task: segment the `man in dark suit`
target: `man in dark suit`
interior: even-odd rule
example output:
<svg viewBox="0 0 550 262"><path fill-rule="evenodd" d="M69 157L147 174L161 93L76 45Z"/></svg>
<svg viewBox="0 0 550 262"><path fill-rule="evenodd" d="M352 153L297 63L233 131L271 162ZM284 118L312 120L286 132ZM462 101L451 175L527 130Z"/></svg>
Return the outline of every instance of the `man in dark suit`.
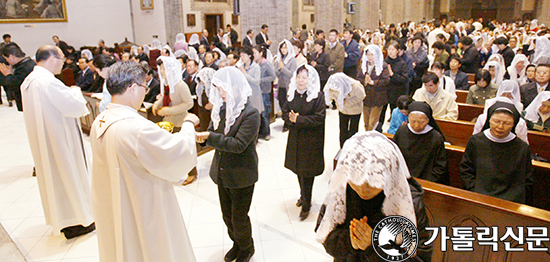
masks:
<svg viewBox="0 0 550 262"><path fill-rule="evenodd" d="M210 51L210 47L208 39L208 36L209 34L207 29L203 29L202 34L202 36L200 40L200 44L205 46L206 47L206 51Z"/></svg>
<svg viewBox="0 0 550 262"><path fill-rule="evenodd" d="M473 41L469 36L465 36L459 39L459 47L464 51L461 60L462 65L460 70L466 73L476 74L480 66L480 56L479 52L473 43Z"/></svg>
<svg viewBox="0 0 550 262"><path fill-rule="evenodd" d="M231 25L227 24L226 29L228 33L229 31L229 43L231 48L233 48L237 45L238 39L238 34L235 30L231 28Z"/></svg>
<svg viewBox="0 0 550 262"><path fill-rule="evenodd" d="M5 77L4 88L9 92L13 92L13 97L16 103L18 111L23 111L23 108L21 94L21 85L26 77L32 72L36 64L30 57L26 57L26 55L17 44L11 43L4 46L2 50L2 54L11 67L4 64L0 63L0 71ZM61 57L57 59L64 59L64 57Z"/></svg>
<svg viewBox="0 0 550 262"><path fill-rule="evenodd" d="M521 97L521 102L526 109L529 105L540 92L545 91L550 91L549 85L548 84L550 80L550 64L539 64L536 69L535 77L535 81L530 83L525 84L520 87Z"/></svg>
<svg viewBox="0 0 550 262"><path fill-rule="evenodd" d="M57 35L54 35L52 38L56 45L57 46L62 50L63 53L67 58L68 54L68 45L65 41L61 41Z"/></svg>
<svg viewBox="0 0 550 262"><path fill-rule="evenodd" d="M149 63L149 59L147 55L147 53L146 55L143 49L143 46L139 45L137 49L138 53L137 57L140 61L140 62L144 61L148 63Z"/></svg>
<svg viewBox="0 0 550 262"><path fill-rule="evenodd" d="M78 61L78 67L80 68L80 72L78 72L76 80L76 86L80 87L82 91L86 92L90 92L91 90L90 89L94 79L93 77L93 73L90 69L88 65L89 61L86 57L81 57Z"/></svg>
<svg viewBox="0 0 550 262"><path fill-rule="evenodd" d="M253 30L249 29L246 34L246 36L243 40L243 47L246 46L248 46L252 48L253 46L252 42Z"/></svg>
<svg viewBox="0 0 550 262"><path fill-rule="evenodd" d="M498 53L502 55L504 59L505 63L505 67L508 68L511 64L515 55L514 51L508 45L509 41L507 37L505 36L500 36L495 39L494 44L496 44L499 50ZM506 72L505 78L509 78L509 75L507 71Z"/></svg>
<svg viewBox="0 0 550 262"><path fill-rule="evenodd" d="M268 32L268 25L264 24L261 27L261 32L257 35L256 36L255 41L257 45L259 45L264 46L268 50L272 42L269 38L267 34Z"/></svg>
<svg viewBox="0 0 550 262"><path fill-rule="evenodd" d="M188 59L187 63L186 64L186 71L183 79L185 83L189 86L190 91L192 95L196 95L196 86L197 84L195 80L196 75L198 71L198 62L192 59Z"/></svg>
<svg viewBox="0 0 550 262"><path fill-rule="evenodd" d="M308 25L304 24L302 25L302 29L300 33L300 37L299 38L302 43L306 43L304 42L308 39L309 35L307 28L307 26Z"/></svg>
<svg viewBox="0 0 550 262"><path fill-rule="evenodd" d="M154 77L154 71L148 67L148 71L146 76L147 86L150 90L149 91L146 95L144 99L144 102L154 103L157 99L156 100L157 97L160 93L160 81L155 78Z"/></svg>
<svg viewBox="0 0 550 262"><path fill-rule="evenodd" d="M213 41L213 45L221 50L225 53L227 48L223 42L223 38L224 32L222 28L219 28L218 31L217 35L215 35Z"/></svg>

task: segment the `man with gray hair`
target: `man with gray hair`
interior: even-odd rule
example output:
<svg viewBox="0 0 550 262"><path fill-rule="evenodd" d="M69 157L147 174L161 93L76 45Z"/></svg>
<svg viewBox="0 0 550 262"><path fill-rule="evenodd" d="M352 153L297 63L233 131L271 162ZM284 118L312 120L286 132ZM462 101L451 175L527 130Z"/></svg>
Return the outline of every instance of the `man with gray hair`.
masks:
<svg viewBox="0 0 550 262"><path fill-rule="evenodd" d="M52 45L41 46L36 55L37 64L21 85L22 99L25 106L24 116L27 133L36 170L36 174L45 217L47 224L52 226L54 235L59 235L61 231L67 239L73 238L93 231L95 228L92 210L91 183L86 161L79 122L81 117L88 114L87 103L83 96L79 87L67 87L54 76L61 72L65 59L63 52L60 48Z"/></svg>
<svg viewBox="0 0 550 262"><path fill-rule="evenodd" d="M94 212L96 216L99 257L102 262L111 261L123 262L160 261L166 262L185 261L192 262L196 261L174 190L174 182L180 181L197 164L197 159L194 127L199 123L198 117L190 113L185 119L180 132L171 134L137 113L147 92L145 67L132 61L123 61L110 66L106 82L107 89L112 96L111 102L92 124L90 139L94 156L92 190Z"/></svg>

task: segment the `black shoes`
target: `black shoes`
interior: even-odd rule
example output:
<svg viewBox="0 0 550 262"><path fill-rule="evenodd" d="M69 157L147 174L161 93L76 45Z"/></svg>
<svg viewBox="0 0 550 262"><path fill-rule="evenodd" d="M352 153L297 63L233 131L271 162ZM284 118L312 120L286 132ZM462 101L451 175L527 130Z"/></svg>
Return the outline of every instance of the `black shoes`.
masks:
<svg viewBox="0 0 550 262"><path fill-rule="evenodd" d="M299 217L301 222L302 221L303 221L308 217L311 206L311 203L307 203L303 200L301 198L297 200L296 206L298 207L302 207Z"/></svg>
<svg viewBox="0 0 550 262"><path fill-rule="evenodd" d="M236 259L236 262L249 262L252 256L254 255L255 251L254 247L251 247L251 248L245 251L240 251Z"/></svg>
<svg viewBox="0 0 550 262"><path fill-rule="evenodd" d="M67 227L62 229L61 231L67 239L71 239L92 232L96 229L95 226L95 222L94 222L87 227L85 227L81 225Z"/></svg>
<svg viewBox="0 0 550 262"><path fill-rule="evenodd" d="M224 258L224 261L226 262L230 262L236 259L241 250L239 248L235 243L232 248L227 252Z"/></svg>
<svg viewBox="0 0 550 262"><path fill-rule="evenodd" d="M301 198L297 200L296 205L297 207L301 207L304 203L304 202Z"/></svg>
<svg viewBox="0 0 550 262"><path fill-rule="evenodd" d="M308 211L304 211L304 209L301 210L303 211L301 211L299 216L300 220L301 221L303 221L308 217L309 213L309 209Z"/></svg>

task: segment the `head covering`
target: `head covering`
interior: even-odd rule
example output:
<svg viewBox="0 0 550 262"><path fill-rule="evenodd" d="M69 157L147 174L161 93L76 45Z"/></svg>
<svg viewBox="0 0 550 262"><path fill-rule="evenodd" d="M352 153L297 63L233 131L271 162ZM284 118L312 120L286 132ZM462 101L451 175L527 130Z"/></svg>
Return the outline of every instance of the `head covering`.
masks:
<svg viewBox="0 0 550 262"><path fill-rule="evenodd" d="M352 79L342 72L338 72L330 76L324 88L324 93L327 94L332 90L338 92L339 96L338 97L338 107L341 111L344 107L344 100L349 94L352 90ZM325 95L326 104L329 105L331 104L330 97L329 95Z"/></svg>
<svg viewBox="0 0 550 262"><path fill-rule="evenodd" d="M538 112L539 108L542 104L542 102L547 101L550 99L550 91L544 91L540 93L539 93L526 109L526 111L525 118L530 121L536 123L538 122L540 117Z"/></svg>
<svg viewBox="0 0 550 262"><path fill-rule="evenodd" d="M491 82L495 83L498 85L500 85L503 80L504 72L505 71L501 69L501 66L499 62L495 61L488 61L484 67L484 69L488 70L489 72L489 67L492 66L495 68L495 76L492 80Z"/></svg>
<svg viewBox="0 0 550 262"><path fill-rule="evenodd" d="M182 33L178 33L176 36L176 43L185 43L183 44L187 43L185 37L186 36Z"/></svg>
<svg viewBox="0 0 550 262"><path fill-rule="evenodd" d="M238 69L234 67L225 67L218 70L212 77L209 99L210 102L213 106L211 116L212 123L215 130L219 127L220 117L220 110L224 102L219 93L218 89L213 85L217 86L226 91L227 95L225 103L226 104L225 117L225 123L224 134L227 134L237 118L245 107L249 97L252 96L252 90L243 73Z"/></svg>
<svg viewBox="0 0 550 262"><path fill-rule="evenodd" d="M272 52L268 49L266 49L266 58L269 63L273 63L273 56Z"/></svg>
<svg viewBox="0 0 550 262"><path fill-rule="evenodd" d="M91 51L87 49L85 49L81 51L81 57L84 57L88 59L89 60L93 60L93 55Z"/></svg>
<svg viewBox="0 0 550 262"><path fill-rule="evenodd" d="M130 54L134 55L138 55L138 50L137 52L138 47L134 45L133 45L130 50Z"/></svg>
<svg viewBox="0 0 550 262"><path fill-rule="evenodd" d="M538 65L539 64L542 57L548 57L550 53L550 40L545 36L541 36L536 38L535 54L534 52L532 61L533 63Z"/></svg>
<svg viewBox="0 0 550 262"><path fill-rule="evenodd" d="M211 50L214 51L218 53L220 58L218 59L222 60L220 59L224 59L226 58L226 54L220 49L217 47L216 47L213 49Z"/></svg>
<svg viewBox="0 0 550 262"><path fill-rule="evenodd" d="M487 114L488 108L498 101L502 101L514 104L519 113L523 111L523 105L521 102L520 88L517 82L509 80L504 80L499 87L495 98L489 99L485 101L484 113ZM513 100L503 96L504 93L511 93ZM502 100L503 97L507 100Z"/></svg>
<svg viewBox="0 0 550 262"><path fill-rule="evenodd" d="M211 86L211 82L212 78L216 71L214 69L207 67L205 67L200 70L195 78L196 83L197 81L196 92L197 96L199 99L197 100L199 105L202 106L202 99L199 98L202 97L203 92L208 96L210 93Z"/></svg>
<svg viewBox="0 0 550 262"><path fill-rule="evenodd" d="M327 237L338 225L344 223L346 216L346 192L347 184L351 182L356 185L362 185L367 184L371 187L382 189L385 196L382 206L382 213L387 216L394 215L400 215L406 217L416 225L416 218L409 184L407 180L410 176L406 163L398 146L380 133L375 131L358 132L346 141L339 155L338 163L333 173L324 203L326 210L317 231L317 240L323 244Z"/></svg>
<svg viewBox="0 0 550 262"><path fill-rule="evenodd" d="M285 65L289 63L291 59L295 57L296 55L296 54L292 45L290 41L285 39L278 45L278 47L277 51L278 57L277 58L280 62L282 58L283 60L283 55L281 54L280 49L283 44L286 44L286 47L288 51L288 53L284 58L283 62Z"/></svg>
<svg viewBox="0 0 550 262"><path fill-rule="evenodd" d="M189 45L193 45L200 44L200 42L199 35L197 34L192 34L188 43Z"/></svg>
<svg viewBox="0 0 550 262"><path fill-rule="evenodd" d="M176 57L174 53L169 45L165 45L164 44L163 49L167 49L169 52L169 56L175 58L176 58Z"/></svg>
<svg viewBox="0 0 550 262"><path fill-rule="evenodd" d="M493 53L487 60L487 62L492 61L497 61L499 64L501 69L506 69L505 65L505 61L502 55L495 52L493 52Z"/></svg>
<svg viewBox="0 0 550 262"><path fill-rule="evenodd" d="M529 64L529 61L527 57L523 54L516 54L513 59L510 66L507 69L508 72L510 76L510 80L514 81L518 81L518 77L521 84L527 83L526 82L526 74L525 76L526 69ZM517 72L516 65L521 61L525 62L524 63L524 67L521 72Z"/></svg>
<svg viewBox="0 0 550 262"><path fill-rule="evenodd" d="M513 116L514 120L514 126L511 131L511 132L515 134L515 129L518 123L520 118L520 114L513 103L499 101L495 103L488 109L488 111L486 121L482 129L482 131L488 129L490 129L490 120L492 116L495 112L503 110L506 111L510 112Z"/></svg>
<svg viewBox="0 0 550 262"><path fill-rule="evenodd" d="M151 49L156 49L161 50L162 46L160 41L158 39L154 39L156 40L153 40L151 45Z"/></svg>
<svg viewBox="0 0 550 262"><path fill-rule="evenodd" d="M367 63L368 65L367 51L371 52L374 56L374 63L376 75L379 76L383 70L383 64L384 58L381 49L376 45L367 45L365 49L362 59L362 63L361 67L363 74L367 75Z"/></svg>
<svg viewBox="0 0 550 262"><path fill-rule="evenodd" d="M181 56L183 55L187 55L187 51L186 53L183 49L178 49L180 50L176 50L174 53L174 55L176 58Z"/></svg>
<svg viewBox="0 0 550 262"><path fill-rule="evenodd" d="M169 86L170 90L170 94L175 93L175 86L182 81L182 66L180 62L174 57L160 56L157 60L161 60L165 70L166 79L159 75L160 76L161 92L164 96L164 86Z"/></svg>
<svg viewBox="0 0 550 262"><path fill-rule="evenodd" d="M203 65L203 63L201 59L200 59L196 50L194 47L189 47L189 50L187 54L189 59L194 60L198 63L198 69L202 69Z"/></svg>
<svg viewBox="0 0 550 262"><path fill-rule="evenodd" d="M478 23L477 21L472 24L472 25L476 31L478 31L482 29L483 27L483 26L479 21Z"/></svg>
<svg viewBox="0 0 550 262"><path fill-rule="evenodd" d="M318 74L314 67L307 64L304 65L308 72L308 78L307 97L306 102L310 102L318 97L318 94L320 90L320 79ZM298 69L293 74L288 87L288 96L287 100L290 102L294 99L295 93L298 89L297 88L297 83L296 79Z"/></svg>
<svg viewBox="0 0 550 262"><path fill-rule="evenodd" d="M443 134L433 116L433 112L430 106L430 105L423 101L421 102L417 101L413 101L408 107L409 114L413 112L420 112L427 116L429 120L429 121L428 125L441 134L445 140L445 138Z"/></svg>
<svg viewBox="0 0 550 262"><path fill-rule="evenodd" d="M151 49L149 45L143 45L142 47L143 47L144 52L148 57L150 53L150 49Z"/></svg>

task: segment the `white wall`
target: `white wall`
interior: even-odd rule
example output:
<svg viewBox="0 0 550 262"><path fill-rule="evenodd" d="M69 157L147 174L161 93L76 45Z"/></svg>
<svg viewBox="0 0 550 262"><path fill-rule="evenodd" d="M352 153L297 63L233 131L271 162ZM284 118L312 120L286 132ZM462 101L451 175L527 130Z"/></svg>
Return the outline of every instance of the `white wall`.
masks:
<svg viewBox="0 0 550 262"><path fill-rule="evenodd" d="M57 35L64 41L73 46L77 49L84 45L97 46L98 39L104 39L107 46L114 46L115 41L119 43L123 42L125 37L132 41L132 31L130 15L130 8L128 0L66 0L67 8L68 22L50 23L36 23L0 24L0 34L8 33L12 35L12 40L20 45L23 50L28 55L32 57L40 46L47 44L53 44L52 36ZM138 4L139 9L139 0L137 0Z"/></svg>
<svg viewBox="0 0 550 262"><path fill-rule="evenodd" d="M139 45L146 44L150 44L153 39L153 35L158 35L158 38L161 43L166 43L166 27L164 17L164 11L163 0L154 0L154 10L141 10L140 4L140 0L131 0L134 18L134 22L135 32L136 36L135 43ZM123 0L116 0L121 1Z"/></svg>

